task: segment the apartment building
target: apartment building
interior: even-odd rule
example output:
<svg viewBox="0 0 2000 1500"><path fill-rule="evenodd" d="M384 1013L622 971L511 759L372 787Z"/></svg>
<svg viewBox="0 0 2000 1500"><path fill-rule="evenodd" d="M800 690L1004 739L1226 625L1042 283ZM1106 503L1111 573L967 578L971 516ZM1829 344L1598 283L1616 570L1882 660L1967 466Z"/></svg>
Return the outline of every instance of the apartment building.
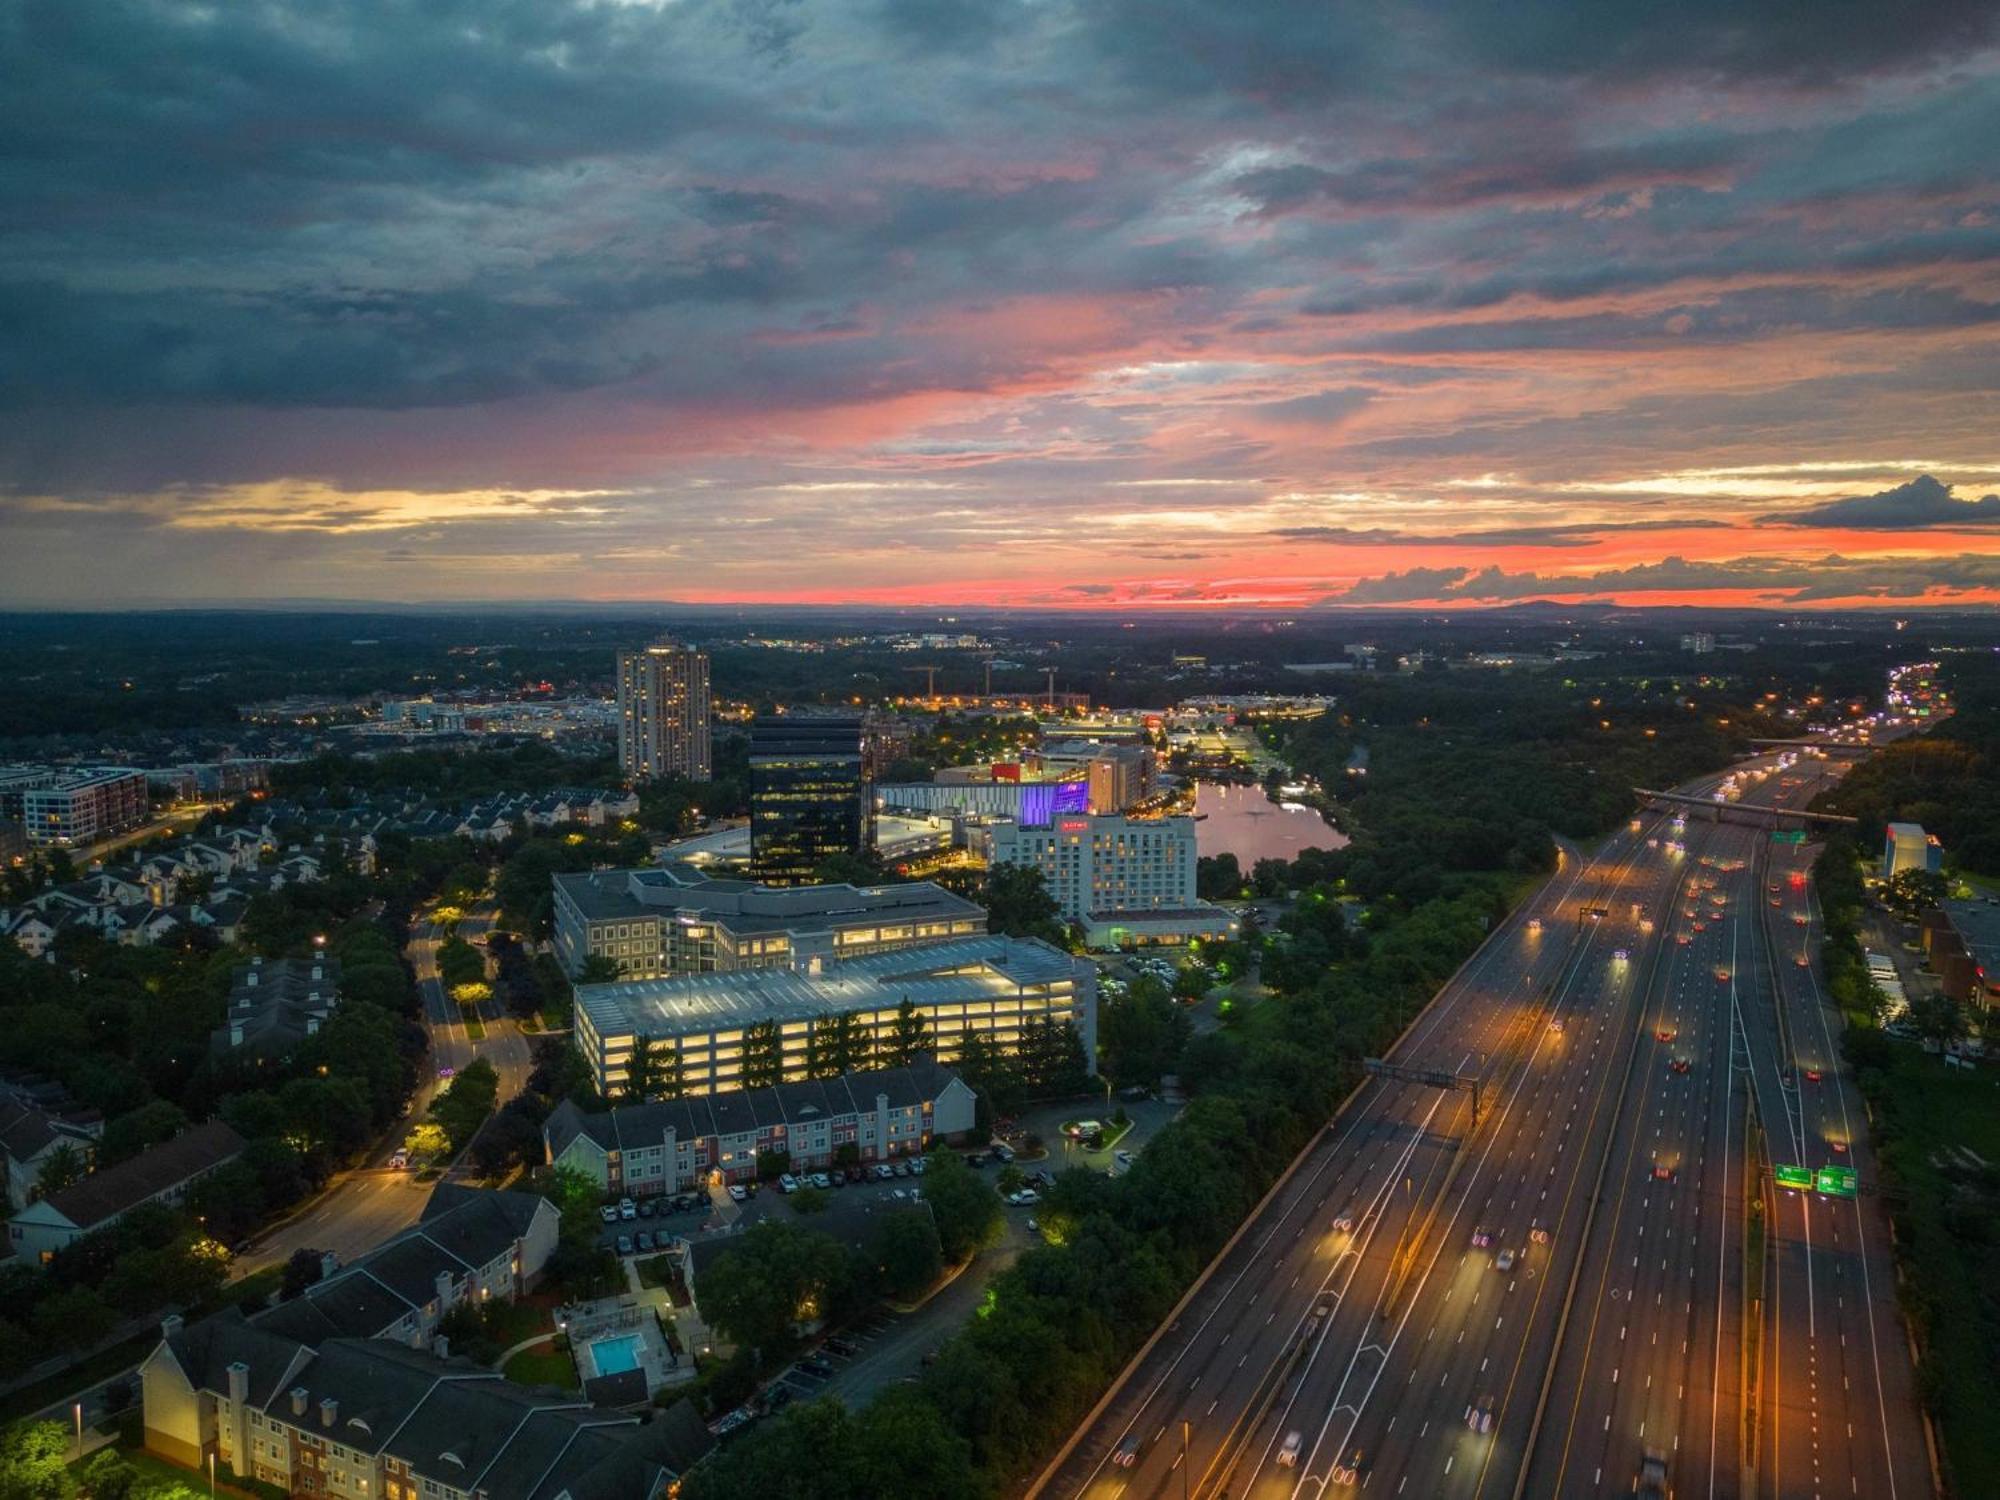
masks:
<svg viewBox="0 0 2000 1500"><path fill-rule="evenodd" d="M176 1317L163 1322L161 1341L141 1365L145 1445L150 1451L199 1472L212 1460L230 1471L291 1494L335 1500L657 1500L676 1491L680 1480L716 1443L689 1402L681 1402L648 1421L594 1407L579 1394L517 1384L484 1367L381 1340L336 1338L314 1346L256 1326L233 1309L189 1328Z"/></svg>
<svg viewBox="0 0 2000 1500"><path fill-rule="evenodd" d="M788 965L805 956L843 958L985 932L986 913L975 904L928 882L864 888L843 884L772 887L741 880L711 879L686 863L651 868L554 875L554 940L557 957L572 976L593 956L611 959L623 977L644 978Z"/></svg>
<svg viewBox="0 0 2000 1500"><path fill-rule="evenodd" d="M670 776L699 781L711 779L712 711L707 653L672 642L661 642L636 652L619 653L617 667L617 703L620 768L628 780L638 781Z"/></svg>
<svg viewBox="0 0 2000 1500"><path fill-rule="evenodd" d="M123 768L103 767L52 772L18 788L22 804L21 819L29 844L40 847L80 847L144 824L148 815L148 789L145 771Z"/></svg>
<svg viewBox="0 0 2000 1500"><path fill-rule="evenodd" d="M259 956L234 971L224 1024L211 1033L211 1054L219 1056L235 1052L267 1059L282 1059L323 1027L339 1001L340 961L323 955L305 960L280 960L267 962Z"/></svg>
<svg viewBox="0 0 2000 1500"><path fill-rule="evenodd" d="M14 1255L29 1265L46 1263L56 1252L87 1235L117 1223L125 1214L146 1203L178 1204L193 1184L240 1156L245 1143L233 1128L219 1120L192 1127L128 1160L89 1175L71 1185L35 1201L13 1215L6 1226Z"/></svg>
<svg viewBox="0 0 2000 1500"><path fill-rule="evenodd" d="M587 1113L565 1100L544 1123L544 1142L548 1162L581 1170L611 1195L638 1197L751 1179L761 1152L787 1152L794 1170L820 1170L844 1158L861 1165L924 1152L934 1140L959 1138L974 1125L975 1094L954 1072L927 1058L909 1067L858 1071L830 1079L803 1081Z"/></svg>
<svg viewBox="0 0 2000 1500"><path fill-rule="evenodd" d="M1094 1068L1096 1012L1096 967L1037 940L990 936L969 937L830 963L810 957L796 966L576 986L575 1035L601 1094L618 1096L625 1088L626 1066L639 1037L677 1054L686 1095L707 1095L742 1088L746 1034L770 1026L778 1035L782 1081L804 1080L816 1049L828 1046L835 1026L857 1031L872 1046L893 1036L901 1005L908 1000L927 1027L934 1054L949 1062L966 1033L979 1032L1005 1050L1017 1046L1024 1025L1042 1019L1074 1023Z"/></svg>

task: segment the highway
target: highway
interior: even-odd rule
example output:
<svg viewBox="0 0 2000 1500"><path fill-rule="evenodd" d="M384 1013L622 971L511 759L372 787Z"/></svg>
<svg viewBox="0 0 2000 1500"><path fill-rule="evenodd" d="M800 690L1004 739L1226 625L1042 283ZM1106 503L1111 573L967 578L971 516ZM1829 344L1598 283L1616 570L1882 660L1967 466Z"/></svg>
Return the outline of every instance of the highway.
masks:
<svg viewBox="0 0 2000 1500"><path fill-rule="evenodd" d="M1802 1380L1833 1381L1827 1349L1765 1371L1763 1388L1786 1406L1877 1433L1838 1461L1822 1446L1822 1470L1838 1487L1769 1489L1746 1464L1743 1310L1745 1232L1764 1178L1752 1169L1748 1104L1759 1067L1774 1090L1781 978L1770 960L1761 828L1651 812L1586 860L1574 860L1494 933L1390 1054L1396 1064L1479 1076L1483 1111L1475 1125L1466 1095L1383 1079L1366 1082L1031 1495L1121 1497L1319 1495L1351 1485L1402 1496L1630 1494L1646 1449L1666 1454L1676 1495L1890 1494L1870 1478L1923 1445L1907 1396L1875 1399L1848 1375L1839 1401ZM1842 1316L1857 1354L1863 1337L1908 1380L1908 1355L1888 1305L1856 1289L1835 1309L1822 1287L1821 1343ZM1744 789L1743 802L1803 806L1824 765L1802 760L1789 787L1773 774ZM1776 1347L1793 1336L1779 1276ZM1864 1257L1828 1276L1887 1275ZM1682 790L1707 799L1723 778L1710 776ZM1819 1013L1818 1048L1830 1054L1830 1023ZM1794 1435L1778 1422L1781 1456Z"/></svg>

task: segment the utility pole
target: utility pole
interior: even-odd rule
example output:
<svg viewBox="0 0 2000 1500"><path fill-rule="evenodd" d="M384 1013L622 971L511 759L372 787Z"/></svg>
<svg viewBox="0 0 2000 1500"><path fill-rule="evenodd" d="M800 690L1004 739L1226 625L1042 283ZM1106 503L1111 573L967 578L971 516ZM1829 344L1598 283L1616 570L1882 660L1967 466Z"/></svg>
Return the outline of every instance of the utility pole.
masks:
<svg viewBox="0 0 2000 1500"><path fill-rule="evenodd" d="M1054 701L1054 691L1055 669L1051 667L1046 670L1047 683L1046 698L1046 708L1049 713L1053 715Z"/></svg>

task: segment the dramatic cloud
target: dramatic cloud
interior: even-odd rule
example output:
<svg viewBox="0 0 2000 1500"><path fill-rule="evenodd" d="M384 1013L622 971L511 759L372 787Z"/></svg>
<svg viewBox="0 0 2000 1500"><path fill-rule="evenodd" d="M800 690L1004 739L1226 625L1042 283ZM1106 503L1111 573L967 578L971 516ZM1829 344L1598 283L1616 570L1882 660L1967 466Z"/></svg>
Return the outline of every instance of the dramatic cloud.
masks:
<svg viewBox="0 0 2000 1500"><path fill-rule="evenodd" d="M2000 16L1980 1L1789 0L1597 6L1583 25L1571 0L1332 7L1275 0L449 0L389 8L348 0L0 0L0 328L0 594L27 603L301 595L1300 604L1329 593L1503 602L1511 580L1592 575L1647 598L1665 552L1733 598L1768 597L1806 527L1858 570L1851 599L1983 597L1979 571L1946 567L1994 529L2000 474Z"/></svg>
<svg viewBox="0 0 2000 1500"><path fill-rule="evenodd" d="M2000 527L2000 495L1989 495L1977 500L1957 500L1951 488L1927 474L1905 484L1876 494L1840 500L1795 511L1770 513L1761 518L1765 521L1805 527L1898 531L1938 528L1956 529Z"/></svg>

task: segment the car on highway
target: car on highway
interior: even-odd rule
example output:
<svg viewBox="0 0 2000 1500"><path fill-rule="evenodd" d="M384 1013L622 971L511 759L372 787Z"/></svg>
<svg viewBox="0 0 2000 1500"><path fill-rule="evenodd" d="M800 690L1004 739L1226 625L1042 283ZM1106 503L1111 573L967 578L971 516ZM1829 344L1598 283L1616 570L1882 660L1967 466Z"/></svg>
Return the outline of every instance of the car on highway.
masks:
<svg viewBox="0 0 2000 1500"><path fill-rule="evenodd" d="M1527 924L1527 932L1531 935L1539 935L1542 930L1541 918L1536 918L1531 918Z"/></svg>
<svg viewBox="0 0 2000 1500"><path fill-rule="evenodd" d="M1131 1468L1136 1464L1141 1446L1141 1437L1137 1434L1129 1434L1117 1445L1111 1460L1118 1467Z"/></svg>
<svg viewBox="0 0 2000 1500"><path fill-rule="evenodd" d="M438 1067L436 1075L439 1079L449 1080L455 1077L455 1068L449 1065Z"/></svg>
<svg viewBox="0 0 2000 1500"><path fill-rule="evenodd" d="M1673 1027L1662 1027L1656 1030L1656 1040L1661 1043L1671 1043L1676 1039L1677 1033Z"/></svg>
<svg viewBox="0 0 2000 1500"><path fill-rule="evenodd" d="M1289 1468L1296 1466L1303 1444L1302 1432L1294 1429L1287 1434L1275 1457L1275 1461L1279 1466Z"/></svg>
<svg viewBox="0 0 2000 1500"><path fill-rule="evenodd" d="M398 1151L389 1157L387 1165L391 1170L406 1170L409 1166L409 1158L406 1152Z"/></svg>
<svg viewBox="0 0 2000 1500"><path fill-rule="evenodd" d="M1472 1230L1471 1243L1472 1247L1478 1249L1488 1248L1491 1243L1491 1232L1486 1226L1477 1226Z"/></svg>
<svg viewBox="0 0 2000 1500"><path fill-rule="evenodd" d="M1792 920L1795 925L1805 926L1809 924L1810 919L1807 913L1802 911L1793 913Z"/></svg>
<svg viewBox="0 0 2000 1500"><path fill-rule="evenodd" d="M1629 954L1627 950L1623 948L1615 949L1612 957L1614 964L1626 964L1629 960Z"/></svg>
<svg viewBox="0 0 2000 1500"><path fill-rule="evenodd" d="M1670 1071L1677 1074L1686 1074L1690 1072L1691 1065L1689 1059L1677 1057L1670 1061L1669 1066Z"/></svg>
<svg viewBox="0 0 2000 1500"><path fill-rule="evenodd" d="M1805 1080L1812 1083L1817 1083L1821 1082L1823 1076L1821 1070L1814 1068L1807 1068L1804 1073Z"/></svg>
<svg viewBox="0 0 2000 1500"><path fill-rule="evenodd" d="M1717 966L1714 972L1718 982L1728 982L1731 976L1731 972L1727 966Z"/></svg>
<svg viewBox="0 0 2000 1500"><path fill-rule="evenodd" d="M1677 944L1685 946L1691 944L1691 933L1684 931L1676 934L1676 940Z"/></svg>
<svg viewBox="0 0 2000 1500"><path fill-rule="evenodd" d="M1836 1154L1845 1155L1848 1151L1848 1147L1846 1142L1842 1140L1834 1140L1829 1142L1830 1149Z"/></svg>
<svg viewBox="0 0 2000 1500"><path fill-rule="evenodd" d="M1494 1258L1494 1268L1498 1271L1504 1273L1513 1271L1516 1261L1516 1252L1511 1248L1501 1248Z"/></svg>
<svg viewBox="0 0 2000 1500"><path fill-rule="evenodd" d="M1648 1448L1643 1452L1639 1473L1634 1486L1634 1493L1641 1500L1671 1500L1671 1491L1668 1486L1667 1456L1663 1450Z"/></svg>
<svg viewBox="0 0 2000 1500"><path fill-rule="evenodd" d="M1564 1027L1562 1019L1558 1016L1551 1016L1548 1023L1548 1029L1553 1033L1559 1035L1563 1033Z"/></svg>
<svg viewBox="0 0 2000 1500"><path fill-rule="evenodd" d="M1653 1166L1650 1174L1653 1180L1667 1182L1671 1182L1673 1178L1673 1171L1671 1167L1663 1163L1656 1162Z"/></svg>
<svg viewBox="0 0 2000 1500"><path fill-rule="evenodd" d="M1802 968L1810 968L1810 959L1808 955L1804 953L1800 953L1794 957L1795 966Z"/></svg>
<svg viewBox="0 0 2000 1500"><path fill-rule="evenodd" d="M1470 1430L1482 1434L1490 1433L1493 1426L1496 1401L1492 1395L1484 1395L1466 1409L1466 1424Z"/></svg>
<svg viewBox="0 0 2000 1500"><path fill-rule="evenodd" d="M1332 1479L1335 1484L1342 1487L1354 1487L1360 1482L1366 1471L1363 1449L1357 1448L1333 1466Z"/></svg>
<svg viewBox="0 0 2000 1500"><path fill-rule="evenodd" d="M1549 1234L1546 1228L1536 1224L1531 1226L1530 1238L1533 1243L1546 1245L1549 1241Z"/></svg>

